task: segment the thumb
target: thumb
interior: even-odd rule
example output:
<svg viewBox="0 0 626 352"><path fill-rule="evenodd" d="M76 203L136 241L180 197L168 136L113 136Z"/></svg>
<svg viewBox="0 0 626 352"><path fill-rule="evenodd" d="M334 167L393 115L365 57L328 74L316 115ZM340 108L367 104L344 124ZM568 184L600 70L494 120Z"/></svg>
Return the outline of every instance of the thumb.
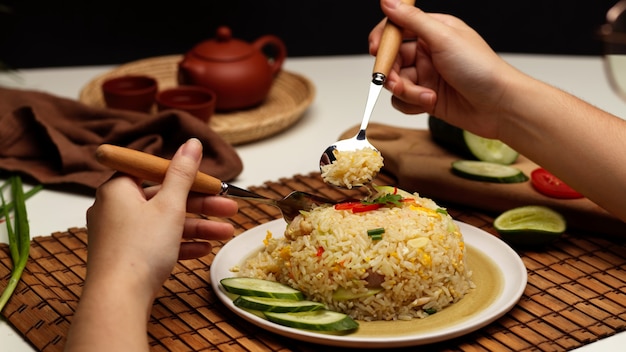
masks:
<svg viewBox="0 0 626 352"><path fill-rule="evenodd" d="M191 138L178 149L171 161L165 176L161 189L155 197L161 197L174 204L185 204L189 192L197 173L202 155L202 143L197 139Z"/></svg>
<svg viewBox="0 0 626 352"><path fill-rule="evenodd" d="M436 43L438 37L448 30L445 25L430 15L418 8L401 0L381 0L381 9L389 19L401 28L414 34L428 43Z"/></svg>

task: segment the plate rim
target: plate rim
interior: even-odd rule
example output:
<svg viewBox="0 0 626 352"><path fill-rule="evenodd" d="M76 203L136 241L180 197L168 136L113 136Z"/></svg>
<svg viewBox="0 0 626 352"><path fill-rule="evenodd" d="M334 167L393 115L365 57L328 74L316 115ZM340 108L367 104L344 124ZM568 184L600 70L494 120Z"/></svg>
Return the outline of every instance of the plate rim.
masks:
<svg viewBox="0 0 626 352"><path fill-rule="evenodd" d="M388 337L369 337L363 336L353 337L349 335L332 335L278 325L235 306L232 299L223 290L219 282L226 274L235 275L229 269L239 263L244 257L241 253L250 254L254 250L262 248L259 240L258 245L249 243L251 236L264 237L267 230L280 227L279 231L285 227L287 223L282 219L277 219L253 227L236 236L224 245L218 252L212 262L210 272L211 285L218 299L233 313L262 329L287 337L302 341L330 346L359 348L408 347L429 344L461 336L477 330L500 318L513 308L518 302L526 288L528 277L527 270L521 258L510 246L495 236L475 226L456 220L455 221L460 227L466 243L493 261L500 269L503 280L502 291L486 308L488 313L482 313L468 319L435 332L427 332L424 336L413 334ZM236 260L228 256L228 251L224 248L232 248L241 243L250 248L242 251ZM482 245L497 246L502 251L495 251L488 253L475 244L477 242ZM493 257L494 252L498 258L503 258L509 262L504 264ZM283 236L280 232L274 233L274 237ZM507 270L503 270L503 266L512 266ZM230 263L234 261L231 265L222 265Z"/></svg>

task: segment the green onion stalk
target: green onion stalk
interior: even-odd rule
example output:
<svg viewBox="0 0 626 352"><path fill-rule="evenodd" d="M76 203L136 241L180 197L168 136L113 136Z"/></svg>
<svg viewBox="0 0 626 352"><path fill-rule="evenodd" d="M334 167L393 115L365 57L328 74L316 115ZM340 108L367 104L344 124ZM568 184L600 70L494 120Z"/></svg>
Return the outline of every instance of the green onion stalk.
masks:
<svg viewBox="0 0 626 352"><path fill-rule="evenodd" d="M41 184L37 186L25 193L23 189L21 177L15 175L9 177L6 183L0 186L0 194L1 206L0 211L1 217L4 217L6 223L9 243L9 249L13 265L11 275L7 285L0 296L0 310L1 312L15 290L27 263L30 249L30 231L25 203L26 199L38 192L42 188ZM6 202L3 190L9 186L11 187L12 202ZM11 219L10 212L13 211L14 225Z"/></svg>

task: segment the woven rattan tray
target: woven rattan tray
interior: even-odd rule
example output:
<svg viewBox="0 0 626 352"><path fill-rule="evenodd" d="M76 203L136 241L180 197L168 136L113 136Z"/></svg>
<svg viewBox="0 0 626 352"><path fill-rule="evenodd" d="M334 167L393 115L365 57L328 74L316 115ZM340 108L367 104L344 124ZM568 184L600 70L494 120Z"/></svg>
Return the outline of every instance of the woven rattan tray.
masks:
<svg viewBox="0 0 626 352"><path fill-rule="evenodd" d="M502 318L473 333L438 344L419 347L425 351L566 351L626 330L626 244L623 239L605 238L600 234L584 237L566 234L563 238L544 248L518 251L528 271L528 285L519 303ZM156 299L148 328L151 351L316 351L328 347L314 345L272 334L246 322L225 308L210 289L209 276L211 262L224 243L215 241L213 254L203 258L180 262ZM75 228L34 239L29 262L17 290L1 314L36 348L42 351L62 351L66 334L82 288L87 257L85 228ZM317 172L283 179L250 189L266 196L278 198L295 189L317 193L335 200L358 196L358 191L339 190L325 185ZM274 207L240 201L240 213L230 220L239 233L279 217L280 213ZM492 225L493 218L480 212L448 205L449 212L456 219L470 224L496 235ZM0 285L4 285L10 273L10 262L7 245L0 247ZM377 184L393 184L393 180L385 175L380 175Z"/></svg>
<svg viewBox="0 0 626 352"><path fill-rule="evenodd" d="M303 114L315 97L315 88L311 82L301 75L283 70L277 76L265 101L257 107L251 109L228 112L218 112L214 114L209 123L210 127L231 144L241 144L265 138L284 130L295 123ZM143 59L124 64L91 80L80 92L79 100L87 105L99 107L105 107L104 101L101 90L101 84L107 79L130 74L139 74L151 76L158 80L159 90L177 86L177 64L182 58L181 54Z"/></svg>

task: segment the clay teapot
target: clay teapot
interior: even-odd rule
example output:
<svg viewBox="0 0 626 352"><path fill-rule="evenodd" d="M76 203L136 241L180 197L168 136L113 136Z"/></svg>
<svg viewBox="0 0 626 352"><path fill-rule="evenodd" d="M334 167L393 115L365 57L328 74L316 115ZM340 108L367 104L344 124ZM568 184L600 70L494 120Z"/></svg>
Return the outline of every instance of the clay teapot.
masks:
<svg viewBox="0 0 626 352"><path fill-rule="evenodd" d="M250 108L262 103L268 94L275 77L279 72L286 57L286 47L281 39L272 35L261 36L252 43L233 38L229 27L222 26L218 28L216 38L199 43L186 53L178 65L178 83L182 85L195 85L207 87L216 93L216 110L224 111ZM273 57L268 56L265 52L272 52Z"/></svg>

